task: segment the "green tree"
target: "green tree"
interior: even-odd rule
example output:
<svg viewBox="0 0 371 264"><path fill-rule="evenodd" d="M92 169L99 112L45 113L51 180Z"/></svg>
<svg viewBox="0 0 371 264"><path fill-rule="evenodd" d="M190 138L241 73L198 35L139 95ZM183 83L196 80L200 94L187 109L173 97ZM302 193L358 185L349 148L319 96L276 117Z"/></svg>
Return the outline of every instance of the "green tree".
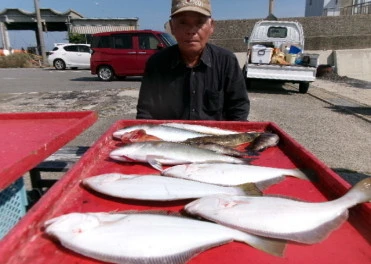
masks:
<svg viewBox="0 0 371 264"><path fill-rule="evenodd" d="M69 43L87 43L86 35L74 33L69 33L68 35Z"/></svg>

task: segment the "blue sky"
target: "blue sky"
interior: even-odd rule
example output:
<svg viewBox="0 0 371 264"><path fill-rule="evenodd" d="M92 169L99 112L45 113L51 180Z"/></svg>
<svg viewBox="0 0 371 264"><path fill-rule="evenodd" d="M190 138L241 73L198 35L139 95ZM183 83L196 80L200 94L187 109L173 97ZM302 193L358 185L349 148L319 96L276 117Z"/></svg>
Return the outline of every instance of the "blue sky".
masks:
<svg viewBox="0 0 371 264"><path fill-rule="evenodd" d="M39 0L39 4L40 8L51 8L59 12L64 12L71 9L79 13L86 18L129 18L138 17L140 28L145 29L163 30L163 26L169 17L170 11L171 0L71 0ZM212 0L213 17L217 20L236 19L248 19L265 18L268 14L268 6L269 0ZM274 13L277 17L300 17L304 16L305 8L305 0L275 0ZM16 49L23 47L32 46L36 46L36 40L33 31L9 31L11 46ZM7 8L18 8L30 12L35 12L34 0L0 0L0 12ZM44 37L47 50L50 50L55 42L66 42L67 32L48 32Z"/></svg>

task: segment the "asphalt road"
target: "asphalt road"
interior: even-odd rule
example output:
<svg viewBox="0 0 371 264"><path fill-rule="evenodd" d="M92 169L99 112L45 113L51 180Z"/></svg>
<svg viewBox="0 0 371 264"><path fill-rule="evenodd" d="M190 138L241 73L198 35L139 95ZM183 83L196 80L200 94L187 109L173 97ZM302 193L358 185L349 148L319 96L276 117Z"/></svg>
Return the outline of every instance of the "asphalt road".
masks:
<svg viewBox="0 0 371 264"><path fill-rule="evenodd" d="M347 97L343 91L341 95L336 94L336 90L330 90L325 87L314 87L310 89L308 94L299 94L297 88L293 85L281 85L265 82L260 82L254 84L249 94L251 103L250 121L267 121L274 122L307 149L340 175L353 184L363 178L371 175L371 138L370 105L360 104L351 96ZM50 69L0 69L0 112L59 111L88 110L96 110L99 114L99 121L70 143L70 145L92 145L117 119L135 119L135 108L140 85L140 77L136 77L125 80L114 81L109 83L101 82L88 71L73 70L61 71ZM339 88L341 84L337 84L333 87ZM344 91L352 91L345 88Z"/></svg>

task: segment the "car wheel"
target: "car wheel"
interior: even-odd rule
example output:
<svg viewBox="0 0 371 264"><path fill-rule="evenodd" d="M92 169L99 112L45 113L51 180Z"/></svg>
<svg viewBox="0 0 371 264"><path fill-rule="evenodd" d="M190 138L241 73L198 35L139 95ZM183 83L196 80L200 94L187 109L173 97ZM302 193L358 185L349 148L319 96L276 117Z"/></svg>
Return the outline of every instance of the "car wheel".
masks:
<svg viewBox="0 0 371 264"><path fill-rule="evenodd" d="M304 94L308 92L309 86L309 82L303 82L299 83L299 93L300 93Z"/></svg>
<svg viewBox="0 0 371 264"><path fill-rule="evenodd" d="M56 59L53 64L55 68L55 69L60 70L64 70L66 69L66 65L64 61L61 59Z"/></svg>
<svg viewBox="0 0 371 264"><path fill-rule="evenodd" d="M98 70L98 78L103 81L112 81L115 75L111 67L107 66L100 66Z"/></svg>

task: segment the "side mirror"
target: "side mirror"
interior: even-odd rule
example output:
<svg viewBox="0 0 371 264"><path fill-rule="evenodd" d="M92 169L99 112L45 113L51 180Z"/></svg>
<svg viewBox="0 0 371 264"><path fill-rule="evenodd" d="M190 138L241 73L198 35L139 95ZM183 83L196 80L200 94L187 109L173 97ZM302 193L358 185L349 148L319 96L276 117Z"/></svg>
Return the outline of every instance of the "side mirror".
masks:
<svg viewBox="0 0 371 264"><path fill-rule="evenodd" d="M157 46L157 49L161 49L165 48L165 45L163 43L159 43Z"/></svg>
<svg viewBox="0 0 371 264"><path fill-rule="evenodd" d="M245 38L244 36L244 43L247 44L249 39L250 38L246 36Z"/></svg>

